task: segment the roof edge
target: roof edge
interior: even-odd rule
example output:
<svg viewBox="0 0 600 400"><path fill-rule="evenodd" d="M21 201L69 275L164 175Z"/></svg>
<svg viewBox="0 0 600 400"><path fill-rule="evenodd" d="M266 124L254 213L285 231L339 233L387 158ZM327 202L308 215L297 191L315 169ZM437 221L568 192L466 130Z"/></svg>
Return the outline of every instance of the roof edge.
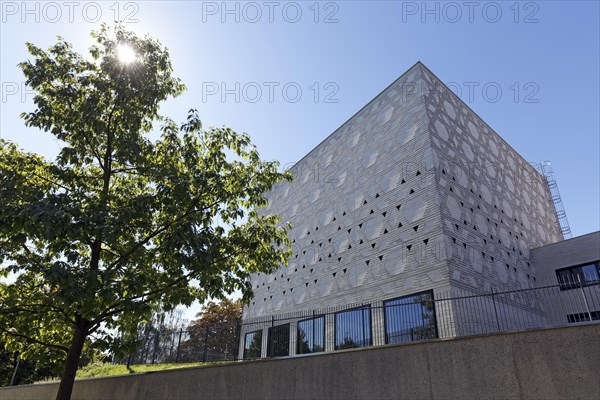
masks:
<svg viewBox="0 0 600 400"><path fill-rule="evenodd" d="M348 118L331 133L322 140L316 145L312 149L296 162L295 162L293 166L288 169L292 170L293 169L319 147L351 120L355 117L372 103L380 96L412 71L418 67L423 67L431 73L431 71L419 60L403 73L396 79L382 90L369 101L362 107ZM436 77L438 80L440 79Z"/></svg>

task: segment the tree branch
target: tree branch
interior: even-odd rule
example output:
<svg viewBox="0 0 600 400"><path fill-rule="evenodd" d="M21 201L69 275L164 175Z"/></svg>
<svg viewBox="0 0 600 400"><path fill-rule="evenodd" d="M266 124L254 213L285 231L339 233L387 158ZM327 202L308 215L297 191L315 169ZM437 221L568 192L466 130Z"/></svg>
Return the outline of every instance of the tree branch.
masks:
<svg viewBox="0 0 600 400"><path fill-rule="evenodd" d="M107 267L105 271L109 272L117 265L122 262L128 259L134 252L138 250L150 241L177 223L189 216L195 213L203 211L209 208L213 207L219 203L218 201L208 206L204 207L200 209L188 209L185 213L166 224L156 229L152 232L146 237L135 245Z"/></svg>
<svg viewBox="0 0 600 400"><path fill-rule="evenodd" d="M10 314L22 312L28 313L37 314L52 312L62 314L69 323L75 324L75 321L69 317L69 316L64 310L59 307L48 304L19 304L7 309L0 309L0 314ZM46 308L43 310L35 310L35 308L39 308L41 307ZM34 309L28 309L28 307L32 308Z"/></svg>
<svg viewBox="0 0 600 400"><path fill-rule="evenodd" d="M111 129L112 119L117 106L116 102L108 116L107 127L107 134L106 151L104 155L103 184L102 190L100 194L101 226L105 224L109 201L108 197L110 186L110 181L112 173L112 131ZM95 271L99 270L100 259L102 248L103 230L99 230L94 241L90 246L91 251L90 270Z"/></svg>
<svg viewBox="0 0 600 400"><path fill-rule="evenodd" d="M100 155L97 151L97 150L89 140L88 136L85 133L83 129L80 129L80 133L89 146L92 153L96 158L99 163L101 169L104 170L104 166L101 159ZM68 106L72 113L73 112L74 112L71 102L68 96L65 98ZM70 84L67 85L75 92L77 92L77 89L76 89Z"/></svg>
<svg viewBox="0 0 600 400"><path fill-rule="evenodd" d="M142 298L146 297L150 297L156 294L161 293L174 286L184 281L187 281L193 277L193 275L201 273L203 271L190 271L189 273L180 277L160 288L146 292L142 294L128 298L124 299L117 303L115 303L106 308L104 312L90 323L94 324L98 324L102 322L107 318L112 315L117 314L123 310L112 310L113 308L118 306L122 304L123 300L131 301ZM235 252L219 259L210 264L211 265L228 259L240 253L239 252ZM148 298L140 302L142 303L146 303L152 300L152 298Z"/></svg>
<svg viewBox="0 0 600 400"><path fill-rule="evenodd" d="M8 334L12 336L23 338L31 342L58 349L63 351L68 354L68 348L64 346L52 344L35 339L28 336L11 331L0 327L0 331Z"/></svg>
<svg viewBox="0 0 600 400"><path fill-rule="evenodd" d="M31 175L41 179L59 187L69 192L74 192L74 190L70 188L52 180L42 176L35 173L31 173Z"/></svg>

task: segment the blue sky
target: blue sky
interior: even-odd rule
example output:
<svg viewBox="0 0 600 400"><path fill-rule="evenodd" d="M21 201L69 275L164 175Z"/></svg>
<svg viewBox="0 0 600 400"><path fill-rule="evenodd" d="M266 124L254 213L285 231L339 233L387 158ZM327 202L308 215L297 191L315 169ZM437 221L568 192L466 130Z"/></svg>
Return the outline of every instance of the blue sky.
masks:
<svg viewBox="0 0 600 400"><path fill-rule="evenodd" d="M163 105L163 113L183 122L188 109L197 107L205 125L226 125L250 134L265 159L278 159L284 164L296 162L419 59L456 91L469 106L529 161L551 160L574 237L600 229L600 129L599 125L600 93L600 10L598 1L507 1L439 2L433 1L237 2L163 1L107 2L39 2L3 1L0 50L2 91L0 137L15 141L26 149L51 157L58 151L58 143L51 136L24 126L18 114L32 109L32 94L22 85L23 77L16 65L27 58L24 42L29 41L46 48L60 35L84 53L90 45L89 31L118 18L134 31L158 38L171 52L176 75L188 85L187 93Z"/></svg>

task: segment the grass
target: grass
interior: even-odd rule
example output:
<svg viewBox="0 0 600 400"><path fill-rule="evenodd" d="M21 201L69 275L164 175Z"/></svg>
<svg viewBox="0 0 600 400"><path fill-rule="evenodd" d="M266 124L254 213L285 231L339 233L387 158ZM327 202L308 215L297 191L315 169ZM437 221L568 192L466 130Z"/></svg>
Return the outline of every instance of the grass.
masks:
<svg viewBox="0 0 600 400"><path fill-rule="evenodd" d="M117 365L102 363L96 363L90 364L78 370L76 377L79 378L89 378L102 377L116 375L120 375L132 373L138 373L154 371L159 371L173 369L199 366L208 365L208 363L197 362L195 363L147 364L137 364L128 366L126 365Z"/></svg>
<svg viewBox="0 0 600 400"><path fill-rule="evenodd" d="M210 363L196 362L194 363L186 363L146 364L136 364L128 366L126 365L117 365L105 363L92 363L78 370L76 376L77 379L86 378L91 378L104 377L118 375L123 375L133 373L141 373L153 371L159 371L182 368L218 364L216 363ZM43 380L35 383L41 383L56 382L61 379L57 377Z"/></svg>

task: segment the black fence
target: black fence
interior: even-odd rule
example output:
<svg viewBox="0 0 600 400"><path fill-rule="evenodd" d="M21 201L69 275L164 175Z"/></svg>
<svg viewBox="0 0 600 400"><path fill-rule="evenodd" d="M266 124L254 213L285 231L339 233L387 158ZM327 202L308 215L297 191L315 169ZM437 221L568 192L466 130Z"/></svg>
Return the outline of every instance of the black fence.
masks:
<svg viewBox="0 0 600 400"><path fill-rule="evenodd" d="M113 356L113 362L123 364L143 364L176 363L231 361L237 360L239 351L241 320L236 322L211 325L193 326L186 329L160 329L148 328L139 333L137 338L138 346L135 352L125 357L119 357Z"/></svg>
<svg viewBox="0 0 600 400"><path fill-rule="evenodd" d="M241 358L246 359L290 356L353 348L472 335L560 326L582 323L600 322L600 283L599 279L573 280L564 277L558 282L501 291L493 287L485 291L462 290L440 291L436 289L369 303L267 316L228 324L200 326L193 329L149 332L141 336L139 350L118 362L137 363L196 362L232 361Z"/></svg>
<svg viewBox="0 0 600 400"><path fill-rule="evenodd" d="M243 358L290 356L358 347L363 347L435 339L562 326L580 323L600 322L600 281L596 275L583 278L579 276L561 276L559 281L554 279L544 283L539 280L513 284L518 288L503 290L491 285L483 291L457 289L446 291L436 289L364 304L358 304L262 317L245 320L241 327Z"/></svg>

